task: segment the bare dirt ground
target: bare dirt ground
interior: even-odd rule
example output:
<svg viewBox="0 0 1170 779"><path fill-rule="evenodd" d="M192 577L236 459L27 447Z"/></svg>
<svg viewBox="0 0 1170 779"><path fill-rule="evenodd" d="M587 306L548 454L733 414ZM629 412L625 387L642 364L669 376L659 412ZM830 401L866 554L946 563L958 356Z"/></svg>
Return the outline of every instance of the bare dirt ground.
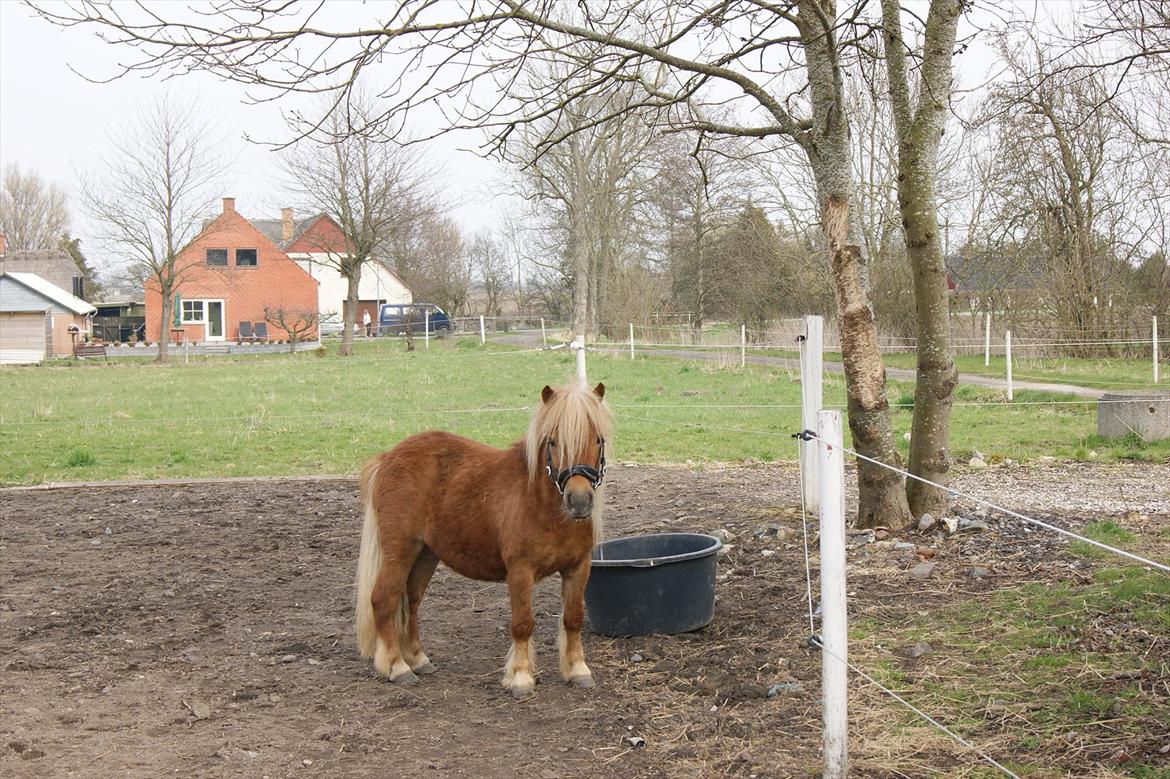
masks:
<svg viewBox="0 0 1170 779"><path fill-rule="evenodd" d="M555 627L560 605L555 581L539 586L536 601L538 659L544 675L534 699L516 702L497 684L508 639L504 585L466 581L440 567L421 610L424 646L440 672L405 690L382 681L353 648L351 597L360 526L353 481L291 481L0 492L0 775L16 777L183 777L388 776L550 777L807 776L819 773L819 659L803 642L808 633L803 553L800 545L797 474L788 465L726 466L698 470L619 466L610 467L609 536L664 529L732 532L731 551L721 559L715 620L703 630L681 636L613 639L587 635L585 647L599 687L589 692L566 687L556 674ZM1108 516L1134 528L1166 528L1170 508L1170 466L1059 466L966 473L961 486L1078 524ZM994 531L973 539L935 541L934 599L969 598L1023 579L1065 576L1071 563L1060 542ZM906 573L913 563L854 549L850 607L866 614L921 598L921 587ZM926 776L919 763L888 754L863 731L853 735L855 776ZM938 748L931 759L939 771L966 771L974 762L960 750ZM972 581L963 572L976 558L995 574ZM641 749L622 742L627 735L646 739ZM875 699L853 692L859 710ZM773 523L778 535L754 536ZM1164 643L1150 650L1170 655Z"/></svg>

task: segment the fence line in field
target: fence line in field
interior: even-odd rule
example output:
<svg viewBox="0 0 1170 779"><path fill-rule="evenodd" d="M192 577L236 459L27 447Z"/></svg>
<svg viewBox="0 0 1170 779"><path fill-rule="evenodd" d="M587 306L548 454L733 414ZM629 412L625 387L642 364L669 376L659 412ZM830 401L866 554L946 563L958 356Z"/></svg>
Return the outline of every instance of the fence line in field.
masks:
<svg viewBox="0 0 1170 779"><path fill-rule="evenodd" d="M374 417L490 414L531 412L531 406L500 408L443 408L406 410L392 409L355 412L334 412L290 414L263 414L169 418L163 417L136 417L90 416L85 418L0 420L0 426L71 426L206 423L210 422L255 424L262 421L315 420L331 420L341 418L367 418ZM715 427L701 423L695 423L629 415L624 410L652 409L661 410L683 410L695 412L727 410L800 410L801 404L631 404L614 403L609 406L626 418L669 425L677 424L695 428L761 435L779 435L775 433L738 428ZM1129 403L1128 399L1086 399L1078 400L1018 401L1010 403L1003 401L966 401L953 403L953 408L1001 408L1005 410L1025 406L1074 406ZM845 404L825 404L821 408L845 410ZM913 408L913 403L892 403L893 408ZM1156 398L1144 402L1157 403L1170 403L1170 398Z"/></svg>

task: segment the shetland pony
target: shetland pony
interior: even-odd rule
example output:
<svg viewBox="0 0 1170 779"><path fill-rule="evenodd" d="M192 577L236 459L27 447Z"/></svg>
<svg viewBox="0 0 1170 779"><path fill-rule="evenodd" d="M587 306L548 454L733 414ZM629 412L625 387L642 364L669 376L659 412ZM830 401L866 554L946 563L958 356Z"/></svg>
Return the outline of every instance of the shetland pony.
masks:
<svg viewBox="0 0 1170 779"><path fill-rule="evenodd" d="M611 430L611 414L603 402L604 384L591 390L573 384L555 389L545 386L524 439L502 451L443 431L419 433L367 462L359 482L364 519L357 574L356 625L358 646L363 656L372 657L376 670L398 684L410 684L435 670L421 646L418 627L418 607L439 561L467 578L506 582L511 603L511 644L501 684L519 699L533 692L536 674L533 644L532 590L535 582L559 572L563 609L558 635L560 673L567 682L582 689L595 685L581 643L585 591L593 545L602 535L605 457Z"/></svg>

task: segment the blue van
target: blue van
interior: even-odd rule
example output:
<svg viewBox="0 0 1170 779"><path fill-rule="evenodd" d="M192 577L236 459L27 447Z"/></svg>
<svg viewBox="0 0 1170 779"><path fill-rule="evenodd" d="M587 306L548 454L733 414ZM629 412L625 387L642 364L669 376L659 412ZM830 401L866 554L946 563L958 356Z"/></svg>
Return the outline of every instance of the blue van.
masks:
<svg viewBox="0 0 1170 779"><path fill-rule="evenodd" d="M403 334L407 332L422 333L426 327L429 318L430 333L440 336L446 336L454 330L454 324L441 308L433 304L411 303L413 304L383 304L380 309L379 318L379 334L388 335Z"/></svg>

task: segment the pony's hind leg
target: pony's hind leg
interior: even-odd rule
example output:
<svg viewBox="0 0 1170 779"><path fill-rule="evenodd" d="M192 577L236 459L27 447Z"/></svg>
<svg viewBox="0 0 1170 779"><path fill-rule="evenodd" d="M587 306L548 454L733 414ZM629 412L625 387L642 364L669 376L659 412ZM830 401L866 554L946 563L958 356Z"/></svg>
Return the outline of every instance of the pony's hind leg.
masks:
<svg viewBox="0 0 1170 779"><path fill-rule="evenodd" d="M535 682L535 656L531 637L534 629L531 598L535 578L532 570L525 567L514 567L507 571L507 582L511 603L511 627L512 645L508 652L502 686L510 690L514 698L523 698L533 693Z"/></svg>
<svg viewBox="0 0 1170 779"><path fill-rule="evenodd" d="M584 592L590 568L590 561L587 557L583 563L562 573L562 593L563 611L558 633L558 646L561 675L566 681L579 688L590 688L595 686L591 671L585 662L581 633L584 617Z"/></svg>
<svg viewBox="0 0 1170 779"><path fill-rule="evenodd" d="M377 671L395 683L404 684L414 683L418 680L403 655L401 644L406 635L410 610L406 588L408 575L422 548L422 541L404 540L382 546L382 565L372 591L372 606L377 635L377 642L374 654L374 664Z"/></svg>
<svg viewBox="0 0 1170 779"><path fill-rule="evenodd" d="M400 635L401 650L406 662L414 673L422 675L434 673L435 669L422 649L418 623L418 611L426 589L439 561L436 555L424 545L413 565L407 580L408 620L405 631Z"/></svg>

